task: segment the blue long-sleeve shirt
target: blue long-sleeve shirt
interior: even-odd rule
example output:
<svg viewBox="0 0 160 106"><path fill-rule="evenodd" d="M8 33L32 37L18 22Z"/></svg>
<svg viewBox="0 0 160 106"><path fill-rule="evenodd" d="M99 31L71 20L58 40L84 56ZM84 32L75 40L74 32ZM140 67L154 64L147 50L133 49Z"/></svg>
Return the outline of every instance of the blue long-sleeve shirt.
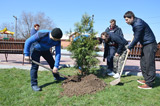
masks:
<svg viewBox="0 0 160 106"><path fill-rule="evenodd" d="M35 35L33 34L37 33L37 29L36 31L34 27L31 31L30 36Z"/></svg>
<svg viewBox="0 0 160 106"><path fill-rule="evenodd" d="M59 64L61 56L61 41L55 41L51 39L50 40L49 34L50 36L51 31L47 30L39 30L37 33L30 37L25 41L24 52L25 56L29 56L30 54L30 49L32 44L34 43L36 44L32 47L36 50L39 51L44 51L48 50L52 47L55 46L55 52L56 50L55 58L55 62L54 67L58 68L59 66Z"/></svg>

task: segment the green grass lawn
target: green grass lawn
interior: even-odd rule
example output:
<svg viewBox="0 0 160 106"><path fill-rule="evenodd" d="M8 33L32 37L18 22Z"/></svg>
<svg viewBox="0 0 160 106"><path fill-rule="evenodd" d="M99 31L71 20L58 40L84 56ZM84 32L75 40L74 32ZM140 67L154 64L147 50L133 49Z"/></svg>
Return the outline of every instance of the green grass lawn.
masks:
<svg viewBox="0 0 160 106"><path fill-rule="evenodd" d="M103 90L91 95L77 96L69 97L65 96L61 97L60 94L63 90L61 87L62 82L58 83L57 83L53 79L51 72L47 71L39 71L38 74L38 78L39 86L43 87L41 92L33 92L30 86L30 74L29 76L30 71L29 70L25 70L13 68L11 69L0 69L0 106L102 106L100 105L107 106L160 106L160 78L156 78L155 85L154 89L148 90L144 90L136 88L138 87L136 86L141 85L136 82L137 79L142 79L142 77L134 76L123 76L121 80L122 84L123 85L112 86L108 86ZM72 68L64 68L60 70L60 72L66 75L71 75L76 74L76 69ZM104 80L107 84L114 79L110 77L101 78L102 80Z"/></svg>

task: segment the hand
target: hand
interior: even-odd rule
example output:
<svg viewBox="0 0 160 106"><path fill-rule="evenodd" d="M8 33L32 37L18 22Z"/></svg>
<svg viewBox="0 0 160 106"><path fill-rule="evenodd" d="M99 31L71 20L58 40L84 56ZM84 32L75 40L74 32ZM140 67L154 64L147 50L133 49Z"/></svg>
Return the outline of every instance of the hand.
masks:
<svg viewBox="0 0 160 106"><path fill-rule="evenodd" d="M26 61L30 61L30 57L29 56L25 56L24 58Z"/></svg>
<svg viewBox="0 0 160 106"><path fill-rule="evenodd" d="M119 54L117 53L115 53L115 56L119 56Z"/></svg>
<svg viewBox="0 0 160 106"><path fill-rule="evenodd" d="M131 50L127 49L127 52L130 53L130 51Z"/></svg>
<svg viewBox="0 0 160 106"><path fill-rule="evenodd" d="M54 73L58 73L58 68L54 67L52 71Z"/></svg>

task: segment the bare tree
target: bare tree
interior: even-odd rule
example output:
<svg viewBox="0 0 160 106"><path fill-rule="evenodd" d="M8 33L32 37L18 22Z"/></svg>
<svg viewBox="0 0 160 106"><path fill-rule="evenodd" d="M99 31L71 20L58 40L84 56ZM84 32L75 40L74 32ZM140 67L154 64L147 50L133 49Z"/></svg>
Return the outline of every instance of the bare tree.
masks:
<svg viewBox="0 0 160 106"><path fill-rule="evenodd" d="M34 18L34 24L38 24L37 23L40 25L40 29L49 29L49 30L53 29L54 25L52 20L48 17L45 16L45 13L41 12L40 12L36 14Z"/></svg>
<svg viewBox="0 0 160 106"><path fill-rule="evenodd" d="M30 12L22 12L21 16L19 17L18 18L17 33L17 38L26 39L31 36L30 35L31 30L34 26L34 24L38 24L40 25L40 29L46 29L50 30L54 28L55 26L53 22L50 18L45 15L45 13L41 12L39 12L35 14L34 14ZM5 29L3 28L7 27L7 29L14 32L15 30L13 23L4 23L0 25L0 30Z"/></svg>
<svg viewBox="0 0 160 106"><path fill-rule="evenodd" d="M33 24L34 16L30 13L22 12L22 14L20 18L18 18L18 23L17 27L18 31L17 34L19 38L23 38L27 39L30 35L31 28Z"/></svg>
<svg viewBox="0 0 160 106"><path fill-rule="evenodd" d="M2 23L0 26L0 30L3 30L5 27L10 31L14 32L14 24L12 23Z"/></svg>
<svg viewBox="0 0 160 106"><path fill-rule="evenodd" d="M46 29L50 30L53 29L54 25L52 20L48 17L47 18L43 12L40 12L35 15L32 13L22 12L22 14L20 18L18 20L18 27L17 25L18 31L18 36L19 38L23 38L28 39L26 38L30 37L30 33L32 28L33 28L34 24L38 24L40 25L40 29Z"/></svg>

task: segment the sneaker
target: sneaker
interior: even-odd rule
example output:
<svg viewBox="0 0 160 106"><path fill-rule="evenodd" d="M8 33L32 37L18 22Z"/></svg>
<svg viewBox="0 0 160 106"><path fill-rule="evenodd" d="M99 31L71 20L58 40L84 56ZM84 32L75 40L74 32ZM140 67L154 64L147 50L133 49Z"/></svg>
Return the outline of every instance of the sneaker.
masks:
<svg viewBox="0 0 160 106"><path fill-rule="evenodd" d="M137 82L141 84L145 84L145 80L137 80Z"/></svg>
<svg viewBox="0 0 160 106"><path fill-rule="evenodd" d="M32 90L35 91L41 91L41 88L36 85L34 85L33 87L32 85Z"/></svg>
<svg viewBox="0 0 160 106"><path fill-rule="evenodd" d="M116 74L113 72L107 73L109 76L114 76Z"/></svg>
<svg viewBox="0 0 160 106"><path fill-rule="evenodd" d="M143 89L152 89L152 87L151 87L146 84L139 86L138 87L138 88Z"/></svg>
<svg viewBox="0 0 160 106"><path fill-rule="evenodd" d="M119 73L116 73L113 77L117 79L120 78L120 77Z"/></svg>

